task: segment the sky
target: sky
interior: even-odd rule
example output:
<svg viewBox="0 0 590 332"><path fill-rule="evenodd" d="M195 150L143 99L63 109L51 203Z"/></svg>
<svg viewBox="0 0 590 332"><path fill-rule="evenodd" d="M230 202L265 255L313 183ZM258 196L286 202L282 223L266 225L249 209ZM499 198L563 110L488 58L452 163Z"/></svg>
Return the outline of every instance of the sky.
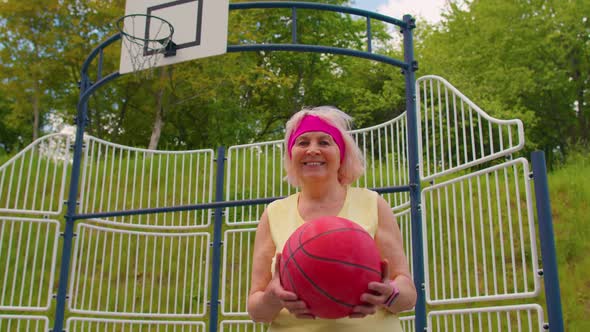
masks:
<svg viewBox="0 0 590 332"><path fill-rule="evenodd" d="M442 19L440 15L445 4L446 0L353 0L351 7L363 9L376 12L396 18L401 19L404 14L409 14L422 17L431 23L435 23Z"/></svg>

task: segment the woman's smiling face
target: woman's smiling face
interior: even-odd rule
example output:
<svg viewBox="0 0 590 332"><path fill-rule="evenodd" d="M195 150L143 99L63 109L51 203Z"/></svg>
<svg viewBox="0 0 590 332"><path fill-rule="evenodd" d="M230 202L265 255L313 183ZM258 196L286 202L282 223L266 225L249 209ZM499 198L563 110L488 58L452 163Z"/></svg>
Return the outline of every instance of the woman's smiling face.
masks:
<svg viewBox="0 0 590 332"><path fill-rule="evenodd" d="M332 176L338 179L338 171L340 167L340 151L332 136L326 133L317 131L305 133L297 137L291 151L292 155L292 160L293 170L298 178L305 181L310 179L317 180L330 178Z"/></svg>

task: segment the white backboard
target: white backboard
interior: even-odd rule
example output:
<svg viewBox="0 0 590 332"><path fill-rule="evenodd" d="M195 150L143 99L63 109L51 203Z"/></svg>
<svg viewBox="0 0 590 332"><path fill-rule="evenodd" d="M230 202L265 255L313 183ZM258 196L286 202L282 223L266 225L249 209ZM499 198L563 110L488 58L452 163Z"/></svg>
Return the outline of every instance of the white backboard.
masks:
<svg viewBox="0 0 590 332"><path fill-rule="evenodd" d="M173 26L174 32L171 39L177 46L176 55L166 57L159 55L154 57L153 54L140 52L137 56L141 57L140 61L155 60L153 66L163 66L191 60L225 53L227 48L227 39L229 0L127 0L125 15L141 14L155 16L166 20ZM146 19L142 15L132 21L125 20L125 31L146 39L155 37L161 21ZM119 73L124 74L134 71L128 43L123 40Z"/></svg>

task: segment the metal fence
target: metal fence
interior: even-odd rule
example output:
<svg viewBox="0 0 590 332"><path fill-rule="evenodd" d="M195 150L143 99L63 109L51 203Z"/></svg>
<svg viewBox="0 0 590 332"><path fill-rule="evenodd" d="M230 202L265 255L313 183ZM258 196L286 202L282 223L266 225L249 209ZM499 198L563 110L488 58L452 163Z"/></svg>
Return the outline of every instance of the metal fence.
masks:
<svg viewBox="0 0 590 332"><path fill-rule="evenodd" d="M255 227L268 201L297 191L284 181L282 141L264 142L230 147L221 173L216 171L219 156L211 150L172 152L130 148L87 136L84 141L78 213L89 216L76 224L69 274L67 331L211 331L211 306L215 303L220 306L218 331L265 331L266 325L249 321L245 308L249 290ZM428 331L541 331L546 324L543 306L531 303L539 299L541 275L539 265L531 172L527 160L506 158L523 146L524 137L520 120L497 120L488 116L446 81L430 75L417 81L421 135L421 166L424 183L421 208L426 301L432 306L428 314ZM53 220L63 215L64 189L71 170L70 136L52 135L40 138L0 167L0 331L48 331L53 312L63 222ZM407 117L405 113L388 122L351 132L367 159L367 173L353 185L375 189L408 185ZM263 203L216 207L224 210L224 217L213 221L214 208L184 209L156 213L91 217L102 212L161 208L214 203L215 185L222 181L225 201L269 199ZM383 193L397 217L408 259L413 257L410 199L408 192ZM414 312L406 312L400 317L405 331L415 330ZM213 255L215 223L219 223L221 255ZM221 293L218 299L212 296L216 278ZM220 266L219 276L211 267Z"/></svg>

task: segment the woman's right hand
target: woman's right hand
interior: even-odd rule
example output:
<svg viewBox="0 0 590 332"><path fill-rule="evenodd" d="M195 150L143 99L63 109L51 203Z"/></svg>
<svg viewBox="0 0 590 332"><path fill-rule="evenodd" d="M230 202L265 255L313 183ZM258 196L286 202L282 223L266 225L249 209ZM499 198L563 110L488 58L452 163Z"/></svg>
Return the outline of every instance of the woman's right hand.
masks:
<svg viewBox="0 0 590 332"><path fill-rule="evenodd" d="M298 318L305 319L315 319L315 317L309 310L305 302L299 299L295 293L285 290L282 286L280 280L280 272L281 254L277 253L275 260L275 268L274 274L266 290L268 294L280 300L281 305Z"/></svg>

